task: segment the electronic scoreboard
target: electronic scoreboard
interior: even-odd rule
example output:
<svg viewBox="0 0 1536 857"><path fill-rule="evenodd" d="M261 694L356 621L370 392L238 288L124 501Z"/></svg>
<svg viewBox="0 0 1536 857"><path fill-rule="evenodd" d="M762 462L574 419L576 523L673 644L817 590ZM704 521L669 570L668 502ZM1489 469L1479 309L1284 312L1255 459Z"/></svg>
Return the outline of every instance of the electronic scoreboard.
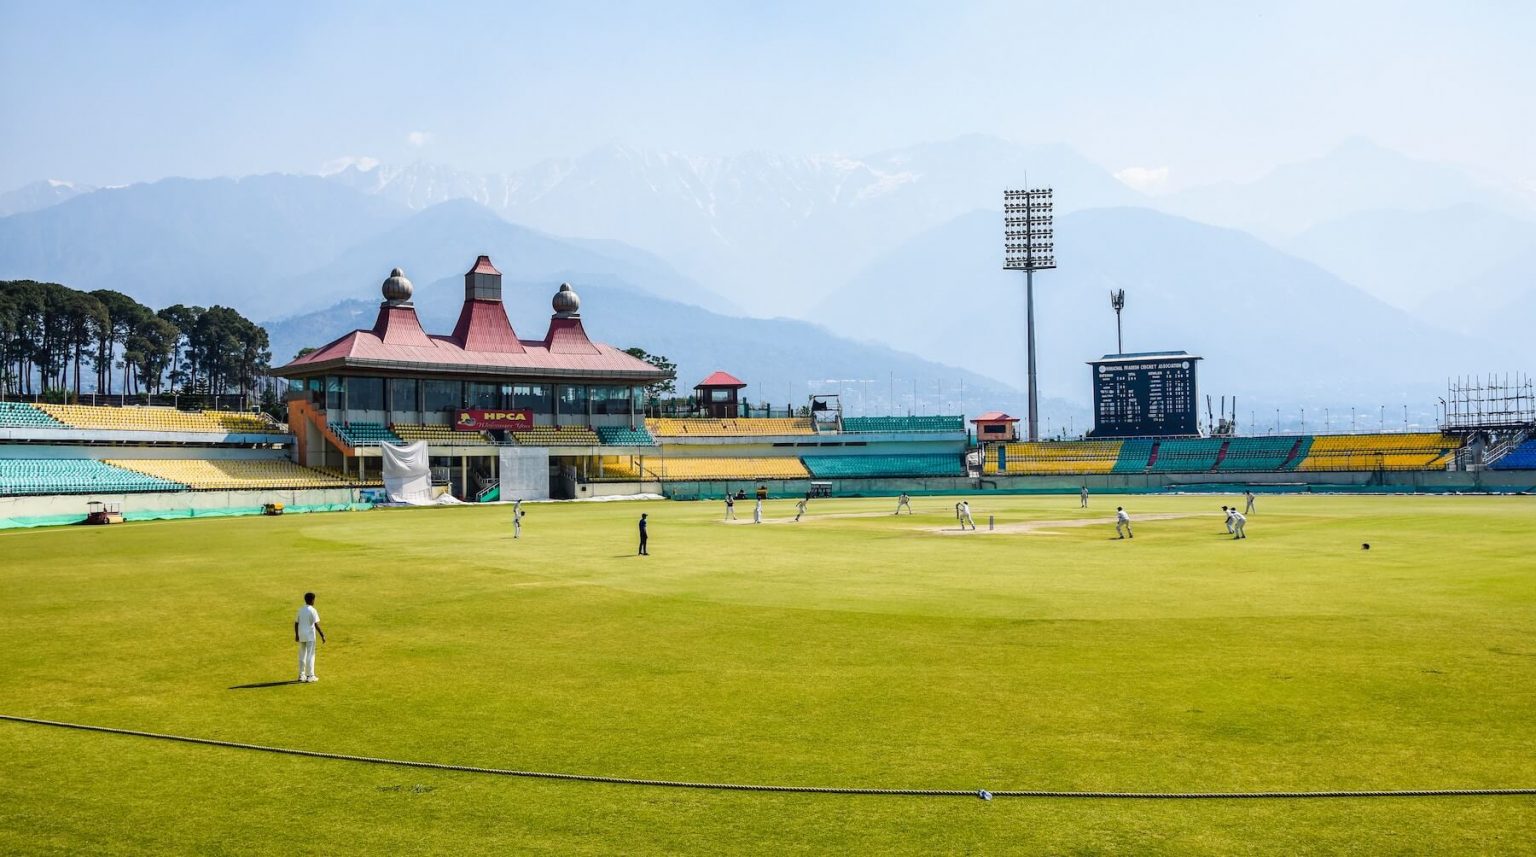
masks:
<svg viewBox="0 0 1536 857"><path fill-rule="evenodd" d="M1196 364L1201 358L1181 352L1104 355L1102 359L1090 362L1093 376L1095 426L1090 437L1177 436L1195 436L1199 434L1196 386Z"/></svg>

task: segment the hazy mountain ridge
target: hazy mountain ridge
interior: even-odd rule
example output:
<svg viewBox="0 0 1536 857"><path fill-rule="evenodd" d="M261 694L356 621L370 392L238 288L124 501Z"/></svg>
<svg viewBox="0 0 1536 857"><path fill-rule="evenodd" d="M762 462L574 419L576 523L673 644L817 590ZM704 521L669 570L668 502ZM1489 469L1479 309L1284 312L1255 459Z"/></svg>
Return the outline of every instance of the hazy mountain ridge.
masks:
<svg viewBox="0 0 1536 857"><path fill-rule="evenodd" d="M48 179L32 182L12 190L0 193L0 217L48 208L80 195L98 190L94 186L59 180Z"/></svg>
<svg viewBox="0 0 1536 857"><path fill-rule="evenodd" d="M1132 202L1140 196L1068 147L1060 145L1021 145L975 135L855 157L789 156L753 153L730 157L692 157L611 145L572 159L551 160L508 175L483 176L423 163L402 167L348 168L329 178L416 208L456 196L475 199L511 220L558 234L612 238L655 252L709 288L756 313L798 315L861 268L905 238L988 201L999 199L1003 184L1023 184L1027 171L1058 185L1062 210Z"/></svg>
<svg viewBox="0 0 1536 857"><path fill-rule="evenodd" d="M1126 289L1125 348L1129 351L1186 350L1203 356L1201 390L1236 394L1253 403L1346 403L1378 398L1419 404L1448 375L1514 363L1514 343L1474 341L1425 323L1370 296L1312 264L1290 256L1246 234L1140 208L1079 211L1060 218L1055 239L1059 268L1036 276L1037 332L1042 394L1084 400L1090 395L1087 360L1115 351L1115 319L1106 298L1110 289ZM864 272L819 308L828 325L872 341L903 345L918 354L976 368L1011 384L1023 382L1023 275L1001 271L995 256L987 258L1002 220L999 212L978 210L931 230Z"/></svg>
<svg viewBox="0 0 1536 857"><path fill-rule="evenodd" d="M53 280L81 289L114 288L156 308L173 303L231 304L259 317L291 297L273 287L283 278L325 264L342 248L409 218L409 210L383 198L371 197L315 177L266 175L234 179L174 179L91 192L42 210L0 218L0 278Z"/></svg>
<svg viewBox="0 0 1536 857"><path fill-rule="evenodd" d="M1513 260L1536 252L1536 221L1515 217L1470 202L1451 207L1421 211L1379 210L1359 212L1312 227L1283 245L1287 251L1313 262L1397 308L1423 312L1426 319L1439 319L1445 296L1465 293L1468 284L1481 282L1479 301L1496 303L1512 298L1529 281L1529 267L1523 282L1515 270L1505 270Z"/></svg>

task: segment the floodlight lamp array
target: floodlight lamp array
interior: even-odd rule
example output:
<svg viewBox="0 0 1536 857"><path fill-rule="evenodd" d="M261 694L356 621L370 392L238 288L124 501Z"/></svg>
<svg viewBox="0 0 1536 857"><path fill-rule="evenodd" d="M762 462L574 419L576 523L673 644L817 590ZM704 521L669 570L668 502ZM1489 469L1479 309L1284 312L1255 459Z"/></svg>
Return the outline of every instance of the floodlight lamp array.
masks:
<svg viewBox="0 0 1536 857"><path fill-rule="evenodd" d="M1053 191L1048 188L1004 191L1005 237L1005 269L1030 271L1054 268L1053 221Z"/></svg>

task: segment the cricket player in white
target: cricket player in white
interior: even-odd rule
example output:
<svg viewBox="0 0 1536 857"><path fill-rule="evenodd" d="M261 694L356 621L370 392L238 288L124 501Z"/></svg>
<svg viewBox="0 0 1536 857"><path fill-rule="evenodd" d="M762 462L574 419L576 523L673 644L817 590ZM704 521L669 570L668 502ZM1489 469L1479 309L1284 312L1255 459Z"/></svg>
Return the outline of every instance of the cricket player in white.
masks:
<svg viewBox="0 0 1536 857"><path fill-rule="evenodd" d="M724 497L725 503L725 520L736 520L736 516L734 510L734 498L728 493Z"/></svg>
<svg viewBox="0 0 1536 857"><path fill-rule="evenodd" d="M520 538L521 520L523 513L521 509L522 500L520 498L515 500L514 505L514 539Z"/></svg>
<svg viewBox="0 0 1536 857"><path fill-rule="evenodd" d="M1245 490L1245 496L1246 502L1245 515L1254 513L1255 496L1251 490Z"/></svg>
<svg viewBox="0 0 1536 857"><path fill-rule="evenodd" d="M1232 527L1234 539L1242 539L1246 538L1244 530L1246 521L1246 517L1242 514L1237 512L1235 508L1232 509Z"/></svg>
<svg viewBox="0 0 1536 857"><path fill-rule="evenodd" d="M1117 507L1116 524L1116 530L1118 538L1124 539L1128 536L1134 539L1129 516L1122 507Z"/></svg>
<svg viewBox="0 0 1536 857"><path fill-rule="evenodd" d="M909 496L904 492L899 495L898 500L897 508L894 514L899 515L900 511L904 508L908 511L909 515L913 514Z"/></svg>
<svg viewBox="0 0 1536 857"><path fill-rule="evenodd" d="M1237 513L1235 507L1221 506L1226 518L1226 528L1229 534L1234 533L1234 517Z"/></svg>
<svg viewBox="0 0 1536 857"><path fill-rule="evenodd" d="M314 672L316 639L316 634L323 643L325 636L320 626L318 613L314 607L315 593L309 592L304 595L305 604L299 609L294 626L295 639L299 646L299 682L313 682L318 680Z"/></svg>
<svg viewBox="0 0 1536 857"><path fill-rule="evenodd" d="M800 520L807 508L809 498L803 498L796 504L797 513L794 519L797 523Z"/></svg>
<svg viewBox="0 0 1536 857"><path fill-rule="evenodd" d="M762 510L763 502L761 498L760 498L755 501L753 516L753 520L755 524L760 524L762 521Z"/></svg>
<svg viewBox="0 0 1536 857"><path fill-rule="evenodd" d="M972 517L971 510L967 501L962 501L960 506L961 516L961 529L963 530L968 523L971 530L976 530L976 526Z"/></svg>
<svg viewBox="0 0 1536 857"><path fill-rule="evenodd" d="M1081 489L1080 494L1080 508L1087 508L1088 504L1089 492L1085 484Z"/></svg>

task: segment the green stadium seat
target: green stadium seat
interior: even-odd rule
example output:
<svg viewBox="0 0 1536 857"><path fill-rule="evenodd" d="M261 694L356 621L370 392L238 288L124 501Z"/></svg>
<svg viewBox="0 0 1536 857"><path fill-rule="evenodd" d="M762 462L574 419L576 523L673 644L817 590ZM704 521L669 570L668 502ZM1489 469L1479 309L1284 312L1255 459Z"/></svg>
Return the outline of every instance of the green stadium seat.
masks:
<svg viewBox="0 0 1536 857"><path fill-rule="evenodd" d="M642 427L633 428L600 426L594 429L602 445L625 446L653 446L655 442L651 435Z"/></svg>
<svg viewBox="0 0 1536 857"><path fill-rule="evenodd" d="M1123 441L1119 454L1111 472L1116 473L1142 473L1146 471L1155 441L1148 439L1136 438Z"/></svg>
<svg viewBox="0 0 1536 857"><path fill-rule="evenodd" d="M27 403L9 402L0 402L0 427L13 428L43 428L52 429L65 428L65 425L43 411Z"/></svg>
<svg viewBox="0 0 1536 857"><path fill-rule="evenodd" d="M1156 460L1151 463L1149 472L1158 473L1181 472L1203 472L1212 470L1215 466L1223 445L1224 441L1218 438L1200 438L1198 439L1173 439L1160 441L1156 453Z"/></svg>
<svg viewBox="0 0 1536 857"><path fill-rule="evenodd" d="M350 447L377 446L382 443L401 444L403 440L386 426L380 423L364 422L351 422L349 423L329 423L330 429Z"/></svg>
<svg viewBox="0 0 1536 857"><path fill-rule="evenodd" d="M15 496L93 493L119 493L185 490L185 485L112 466L103 462L89 459L0 459L0 496Z"/></svg>
<svg viewBox="0 0 1536 857"><path fill-rule="evenodd" d="M883 455L824 455L804 456L803 461L813 478L871 478L963 476L966 472L959 454L887 454Z"/></svg>
<svg viewBox="0 0 1536 857"><path fill-rule="evenodd" d="M932 416L892 416L846 417L842 420L842 431L846 433L867 433L880 432L895 433L918 432L964 432L966 428L963 416L930 415Z"/></svg>

